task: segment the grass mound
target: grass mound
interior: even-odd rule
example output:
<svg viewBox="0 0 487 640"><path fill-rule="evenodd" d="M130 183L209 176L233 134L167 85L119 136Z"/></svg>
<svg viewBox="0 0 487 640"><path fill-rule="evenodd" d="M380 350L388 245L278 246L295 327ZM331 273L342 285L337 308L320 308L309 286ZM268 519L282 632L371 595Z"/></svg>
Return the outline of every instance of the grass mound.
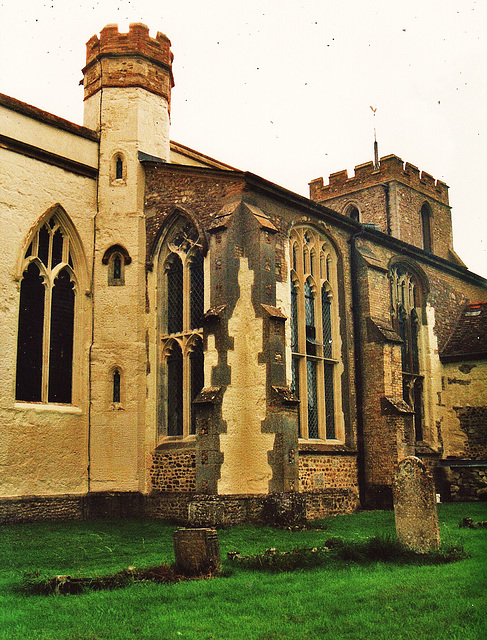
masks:
<svg viewBox="0 0 487 640"><path fill-rule="evenodd" d="M387 562L399 564L431 564L436 565L459 561L469 556L461 545L444 545L440 549L424 554L416 553L400 543L395 538L384 536L375 536L362 541L348 541L338 538L329 538L322 547L306 548L299 548L288 551L280 551L274 548L268 549L263 553L246 556L242 556L237 552L228 552L228 558L233 562L248 569L266 570L278 572L283 571L292 571L296 569L318 567L334 562L354 563L365 564L373 562Z"/></svg>
<svg viewBox="0 0 487 640"><path fill-rule="evenodd" d="M136 583L147 582L168 584L178 582L182 580L208 578L213 577L209 574L201 574L194 576L188 576L177 572L174 566L167 564L141 569L130 567L111 575L100 577L72 577L68 575L60 575L52 577L41 576L38 572L24 574L21 590L26 593L39 595L62 594L79 594L88 591L121 589Z"/></svg>

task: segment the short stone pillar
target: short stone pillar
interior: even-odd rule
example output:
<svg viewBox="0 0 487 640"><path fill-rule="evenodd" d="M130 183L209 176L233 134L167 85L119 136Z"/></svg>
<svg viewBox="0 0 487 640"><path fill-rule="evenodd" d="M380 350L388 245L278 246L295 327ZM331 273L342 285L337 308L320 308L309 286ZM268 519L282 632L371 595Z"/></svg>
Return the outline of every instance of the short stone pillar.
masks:
<svg viewBox="0 0 487 640"><path fill-rule="evenodd" d="M432 478L419 458L410 455L399 462L393 485L393 493L396 529L398 541L417 553L426 553L431 550L440 548L440 538L435 489Z"/></svg>
<svg viewBox="0 0 487 640"><path fill-rule="evenodd" d="M215 573L219 571L221 567L221 561L218 537L216 529L204 528L196 528L194 529L180 529L175 531L173 535L173 541L175 557L176 569L185 575L196 575L204 573Z"/></svg>

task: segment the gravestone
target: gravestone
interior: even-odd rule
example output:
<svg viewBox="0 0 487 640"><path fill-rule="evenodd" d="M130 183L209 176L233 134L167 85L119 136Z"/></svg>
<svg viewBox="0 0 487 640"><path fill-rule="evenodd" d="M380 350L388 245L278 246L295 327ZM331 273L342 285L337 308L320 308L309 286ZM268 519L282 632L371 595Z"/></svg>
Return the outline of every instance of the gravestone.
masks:
<svg viewBox="0 0 487 640"><path fill-rule="evenodd" d="M401 460L398 466L393 486L394 507L397 537L398 541L417 553L426 553L431 550L438 549L440 545L440 538L435 489L432 478L419 458L411 456Z"/></svg>
<svg viewBox="0 0 487 640"><path fill-rule="evenodd" d="M176 569L185 575L192 576L204 573L215 573L219 571L221 567L221 563L219 543L216 529L204 528L196 528L194 529L180 529L175 531L173 535L173 541L175 557Z"/></svg>

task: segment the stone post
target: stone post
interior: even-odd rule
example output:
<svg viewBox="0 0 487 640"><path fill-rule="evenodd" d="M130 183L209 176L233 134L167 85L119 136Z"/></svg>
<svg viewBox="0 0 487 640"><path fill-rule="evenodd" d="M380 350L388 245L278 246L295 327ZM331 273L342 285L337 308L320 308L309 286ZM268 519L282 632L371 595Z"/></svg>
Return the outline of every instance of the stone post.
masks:
<svg viewBox="0 0 487 640"><path fill-rule="evenodd" d="M435 489L432 478L419 458L410 455L399 462L393 485L393 496L397 537L398 541L417 553L426 553L431 550L440 548L440 538Z"/></svg>
<svg viewBox="0 0 487 640"><path fill-rule="evenodd" d="M194 529L180 529L174 532L173 539L175 557L176 569L185 575L196 575L204 573L215 573L219 571L221 567L221 563L219 543L216 529L204 528L196 528Z"/></svg>

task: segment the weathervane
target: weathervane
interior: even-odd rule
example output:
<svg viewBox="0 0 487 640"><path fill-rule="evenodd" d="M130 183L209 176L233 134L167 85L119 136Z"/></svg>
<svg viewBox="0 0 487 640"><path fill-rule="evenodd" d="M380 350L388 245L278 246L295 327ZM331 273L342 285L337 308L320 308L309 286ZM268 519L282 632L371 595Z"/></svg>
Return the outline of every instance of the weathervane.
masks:
<svg viewBox="0 0 487 640"><path fill-rule="evenodd" d="M374 120L374 169L379 169L378 145L376 137L376 130L375 119L377 108L370 106L371 111L372 109Z"/></svg>

